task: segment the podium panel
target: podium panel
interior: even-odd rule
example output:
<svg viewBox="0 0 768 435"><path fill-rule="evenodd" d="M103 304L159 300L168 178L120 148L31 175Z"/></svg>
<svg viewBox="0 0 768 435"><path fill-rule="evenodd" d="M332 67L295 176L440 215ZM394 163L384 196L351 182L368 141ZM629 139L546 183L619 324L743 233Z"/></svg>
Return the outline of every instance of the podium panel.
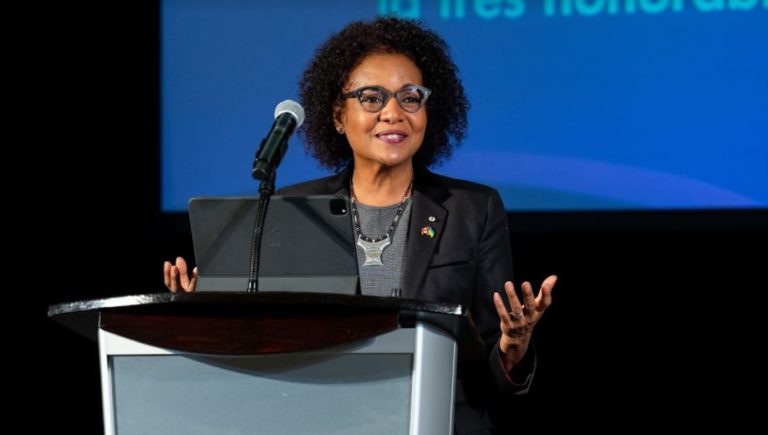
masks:
<svg viewBox="0 0 768 435"><path fill-rule="evenodd" d="M246 356L216 356L185 353L144 344L103 330L99 331L104 404L105 434L183 434L187 435L234 434L450 434L452 430L456 345L452 337L428 324L417 323L415 327L399 329L356 344L318 351Z"/></svg>
<svg viewBox="0 0 768 435"><path fill-rule="evenodd" d="M407 354L387 354L381 355L347 354L343 355L314 355L308 360L300 356L258 356L250 358L199 358L177 355L161 357L151 356L118 356L112 358L116 432L120 434L140 434L195 435L252 433L257 434L408 434L411 384L411 356Z"/></svg>

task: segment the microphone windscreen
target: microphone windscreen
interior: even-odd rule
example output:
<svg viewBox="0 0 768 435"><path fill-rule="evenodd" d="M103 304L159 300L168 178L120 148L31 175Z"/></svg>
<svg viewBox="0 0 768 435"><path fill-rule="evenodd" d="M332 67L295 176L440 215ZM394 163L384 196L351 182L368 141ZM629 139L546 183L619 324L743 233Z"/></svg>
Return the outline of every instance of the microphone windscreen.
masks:
<svg viewBox="0 0 768 435"><path fill-rule="evenodd" d="M305 118L304 110L302 106L298 103L292 100L288 99L281 102L276 106L274 116L276 118L284 113L290 113L295 118L297 123L296 128L301 126Z"/></svg>

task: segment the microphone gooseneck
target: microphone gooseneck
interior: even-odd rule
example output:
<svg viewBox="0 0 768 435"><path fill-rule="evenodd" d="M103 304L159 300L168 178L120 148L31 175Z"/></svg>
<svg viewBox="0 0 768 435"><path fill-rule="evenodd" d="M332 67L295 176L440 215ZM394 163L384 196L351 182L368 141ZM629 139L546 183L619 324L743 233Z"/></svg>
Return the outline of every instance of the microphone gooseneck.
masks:
<svg viewBox="0 0 768 435"><path fill-rule="evenodd" d="M270 131L261 144L255 158L252 171L252 177L261 181L259 188L260 196L252 234L249 264L249 277L246 292L257 292L260 260L260 248L267 210L271 196L274 191L276 171L287 149L289 136L304 122L304 111L301 105L291 100L284 100L275 107L275 120Z"/></svg>

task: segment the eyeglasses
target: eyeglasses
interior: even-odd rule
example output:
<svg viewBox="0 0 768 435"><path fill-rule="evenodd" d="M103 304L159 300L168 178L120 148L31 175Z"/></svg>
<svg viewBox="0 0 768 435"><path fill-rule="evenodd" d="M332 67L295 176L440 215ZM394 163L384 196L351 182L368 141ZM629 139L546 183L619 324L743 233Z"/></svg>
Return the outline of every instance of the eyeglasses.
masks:
<svg viewBox="0 0 768 435"><path fill-rule="evenodd" d="M394 95L400 106L405 111L411 113L417 112L427 100L432 91L425 87L413 84L409 84L394 93L380 86L366 86L341 95L342 98L357 98L365 111L373 113L381 111L386 105L391 97Z"/></svg>

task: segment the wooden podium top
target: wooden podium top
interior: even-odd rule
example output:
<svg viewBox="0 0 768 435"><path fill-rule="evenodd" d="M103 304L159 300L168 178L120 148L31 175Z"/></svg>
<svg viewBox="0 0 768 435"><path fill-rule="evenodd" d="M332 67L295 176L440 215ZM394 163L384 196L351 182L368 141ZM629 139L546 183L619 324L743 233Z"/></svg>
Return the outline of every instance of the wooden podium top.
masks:
<svg viewBox="0 0 768 435"><path fill-rule="evenodd" d="M460 335L466 335L468 323L466 310L459 304L441 303L395 298L317 293L272 292L247 293L243 292L210 292L176 293L165 292L105 298L57 304L49 307L48 317L94 340L101 329L154 346L196 353L230 355L268 354L312 350L364 340L403 327L410 327L418 320L430 323L448 332L458 339Z"/></svg>

